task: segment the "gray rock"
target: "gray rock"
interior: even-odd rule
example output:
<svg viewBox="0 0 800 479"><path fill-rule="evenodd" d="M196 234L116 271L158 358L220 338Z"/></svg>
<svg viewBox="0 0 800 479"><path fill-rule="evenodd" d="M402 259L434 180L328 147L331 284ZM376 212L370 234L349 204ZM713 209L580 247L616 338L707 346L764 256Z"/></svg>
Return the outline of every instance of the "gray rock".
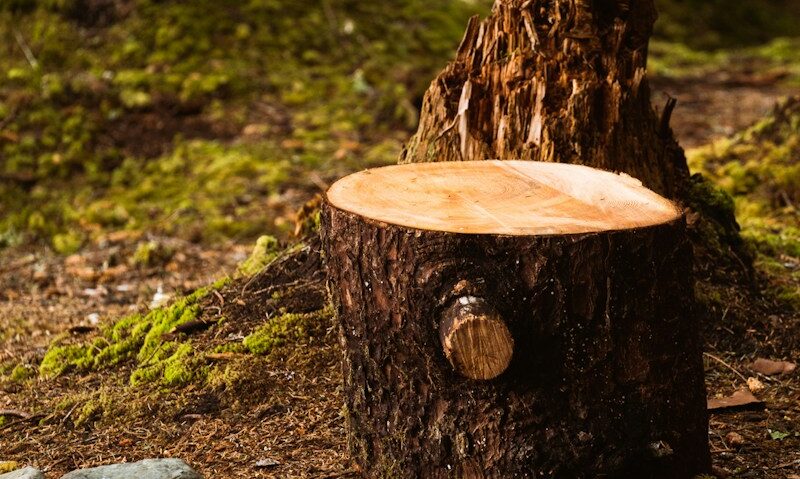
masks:
<svg viewBox="0 0 800 479"><path fill-rule="evenodd" d="M24 468L4 474L0 474L0 479L45 479L43 473L39 470L35 468L29 466Z"/></svg>
<svg viewBox="0 0 800 479"><path fill-rule="evenodd" d="M75 470L65 475L60 479L201 479L203 478L181 459L147 459L138 462L109 465L85 469Z"/></svg>

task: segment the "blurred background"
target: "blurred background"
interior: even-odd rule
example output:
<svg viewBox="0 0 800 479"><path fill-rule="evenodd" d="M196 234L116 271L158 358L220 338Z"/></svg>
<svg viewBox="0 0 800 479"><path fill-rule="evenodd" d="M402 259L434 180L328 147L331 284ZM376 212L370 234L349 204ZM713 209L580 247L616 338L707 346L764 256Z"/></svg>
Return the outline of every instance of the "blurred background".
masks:
<svg viewBox="0 0 800 479"><path fill-rule="evenodd" d="M294 210L333 178L351 170L395 161L402 144L416 126L418 108L427 85L452 55L470 15L489 13L490 0L360 2L341 0L313 1L3 0L0 8L0 248L34 243L68 255L114 231L151 232L208 244L251 241L263 233L289 233ZM660 11L649 68L656 81L654 101L663 101L662 90L679 97L678 122L684 115L697 121L690 128L678 123L679 135L690 148L733 132L731 128L767 112L779 85L799 85L800 71L800 3L789 0L657 0ZM722 110L707 112L691 102L723 95ZM742 95L741 88L760 85L769 97Z"/></svg>

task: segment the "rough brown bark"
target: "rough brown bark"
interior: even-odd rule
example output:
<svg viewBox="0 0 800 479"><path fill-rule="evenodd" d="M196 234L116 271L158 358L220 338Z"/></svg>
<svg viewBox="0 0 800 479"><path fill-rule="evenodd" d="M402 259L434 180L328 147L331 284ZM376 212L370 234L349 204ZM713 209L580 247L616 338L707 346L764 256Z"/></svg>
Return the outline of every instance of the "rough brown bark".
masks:
<svg viewBox="0 0 800 479"><path fill-rule="evenodd" d="M653 110L645 71L649 39L657 13L652 0L497 0L490 17L483 21L472 18L455 58L431 84L424 98L419 128L401 156L401 162L449 161L495 159L523 159L584 164L608 170L625 172L641 180L648 187L668 197L680 197L688 175L686 160L669 127L670 103L661 117Z"/></svg>
<svg viewBox="0 0 800 479"><path fill-rule="evenodd" d="M349 442L353 457L368 477L425 477L688 478L709 469L705 394L698 327L691 310L691 250L685 238L684 219L645 228L602 233L552 236L506 236L425 231L372 221L325 204L321 219L330 283L340 322ZM513 356L507 370L492 380L470 380L454 370L442 348L441 319L464 296L480 298L494 309L513 335Z"/></svg>

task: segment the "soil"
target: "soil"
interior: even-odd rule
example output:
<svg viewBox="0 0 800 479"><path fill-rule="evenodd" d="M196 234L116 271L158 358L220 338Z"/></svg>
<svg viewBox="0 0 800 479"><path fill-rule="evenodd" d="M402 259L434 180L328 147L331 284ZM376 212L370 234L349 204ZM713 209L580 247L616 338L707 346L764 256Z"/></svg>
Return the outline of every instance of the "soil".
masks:
<svg viewBox="0 0 800 479"><path fill-rule="evenodd" d="M208 477L302 477L325 478L358 476L346 452L338 349L334 324L324 324L306 340L283 347L268 355L232 354L219 356L214 366L238 371L237 376L214 387L128 386L129 364L91 373L70 373L53 380L38 379L0 385L0 409L14 410L25 414L9 414L0 428L0 459L38 466L53 478L74 468L153 457L182 457ZM235 271L236 264L245 258L250 247L237 244L204 246L167 238L145 238L168 246L171 254L143 267L128 262L141 238L117 235L65 258L38 247L22 247L0 252L0 363L39 364L52 337L63 333L77 340L94 335L98 324L134 311L144 311L159 290L168 295L180 295ZM767 478L800 478L800 372L766 378L748 368L756 356L797 361L800 357L800 314L759 300L753 291L742 291L742 304L717 312L719 320L706 330L706 381L709 397L729 395L753 376L766 386L756 394L766 407L711 414L710 426L712 456L718 477ZM277 290L290 290L294 293L280 305L289 311L303 312L318 308L324 300L324 280L315 243L304 250L274 263L252 279L234 281L218 295L208 296L204 310L228 318L220 326L191 334L194 342L208 349L246 333L276 313L271 294ZM776 84L735 83L722 76L683 80L655 80L654 91L665 91L680 100L671 122L684 147L690 148L727 135L761 117L786 90ZM99 410L79 420L77 409L64 400L98 392L112 396L119 415Z"/></svg>

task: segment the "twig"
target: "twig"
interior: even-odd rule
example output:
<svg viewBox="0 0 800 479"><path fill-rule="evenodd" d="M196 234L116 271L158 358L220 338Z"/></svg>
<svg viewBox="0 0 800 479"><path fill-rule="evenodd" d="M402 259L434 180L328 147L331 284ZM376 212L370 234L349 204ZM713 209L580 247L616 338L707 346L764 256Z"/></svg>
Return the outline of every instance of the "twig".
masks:
<svg viewBox="0 0 800 479"><path fill-rule="evenodd" d="M718 357L704 351L703 355L707 356L715 360L723 365L729 369L737 375L746 383L747 381L746 377L743 375L741 373L726 362Z"/></svg>
<svg viewBox="0 0 800 479"><path fill-rule="evenodd" d="M218 290L213 290L214 295L219 299L221 307L225 305L225 300L224 298Z"/></svg>
<svg viewBox="0 0 800 479"><path fill-rule="evenodd" d="M33 416L31 414L24 411L12 409L0 409L0 416L11 416L20 418L25 419L29 419Z"/></svg>
<svg viewBox="0 0 800 479"><path fill-rule="evenodd" d="M33 53L25 41L24 37L21 34L15 27L13 31L16 40L32 69L37 69L39 65L38 62Z"/></svg>
<svg viewBox="0 0 800 479"><path fill-rule="evenodd" d="M66 425L66 422L70 417L74 411L78 406L81 403L77 402L76 402L68 412L62 419L61 423Z"/></svg>

